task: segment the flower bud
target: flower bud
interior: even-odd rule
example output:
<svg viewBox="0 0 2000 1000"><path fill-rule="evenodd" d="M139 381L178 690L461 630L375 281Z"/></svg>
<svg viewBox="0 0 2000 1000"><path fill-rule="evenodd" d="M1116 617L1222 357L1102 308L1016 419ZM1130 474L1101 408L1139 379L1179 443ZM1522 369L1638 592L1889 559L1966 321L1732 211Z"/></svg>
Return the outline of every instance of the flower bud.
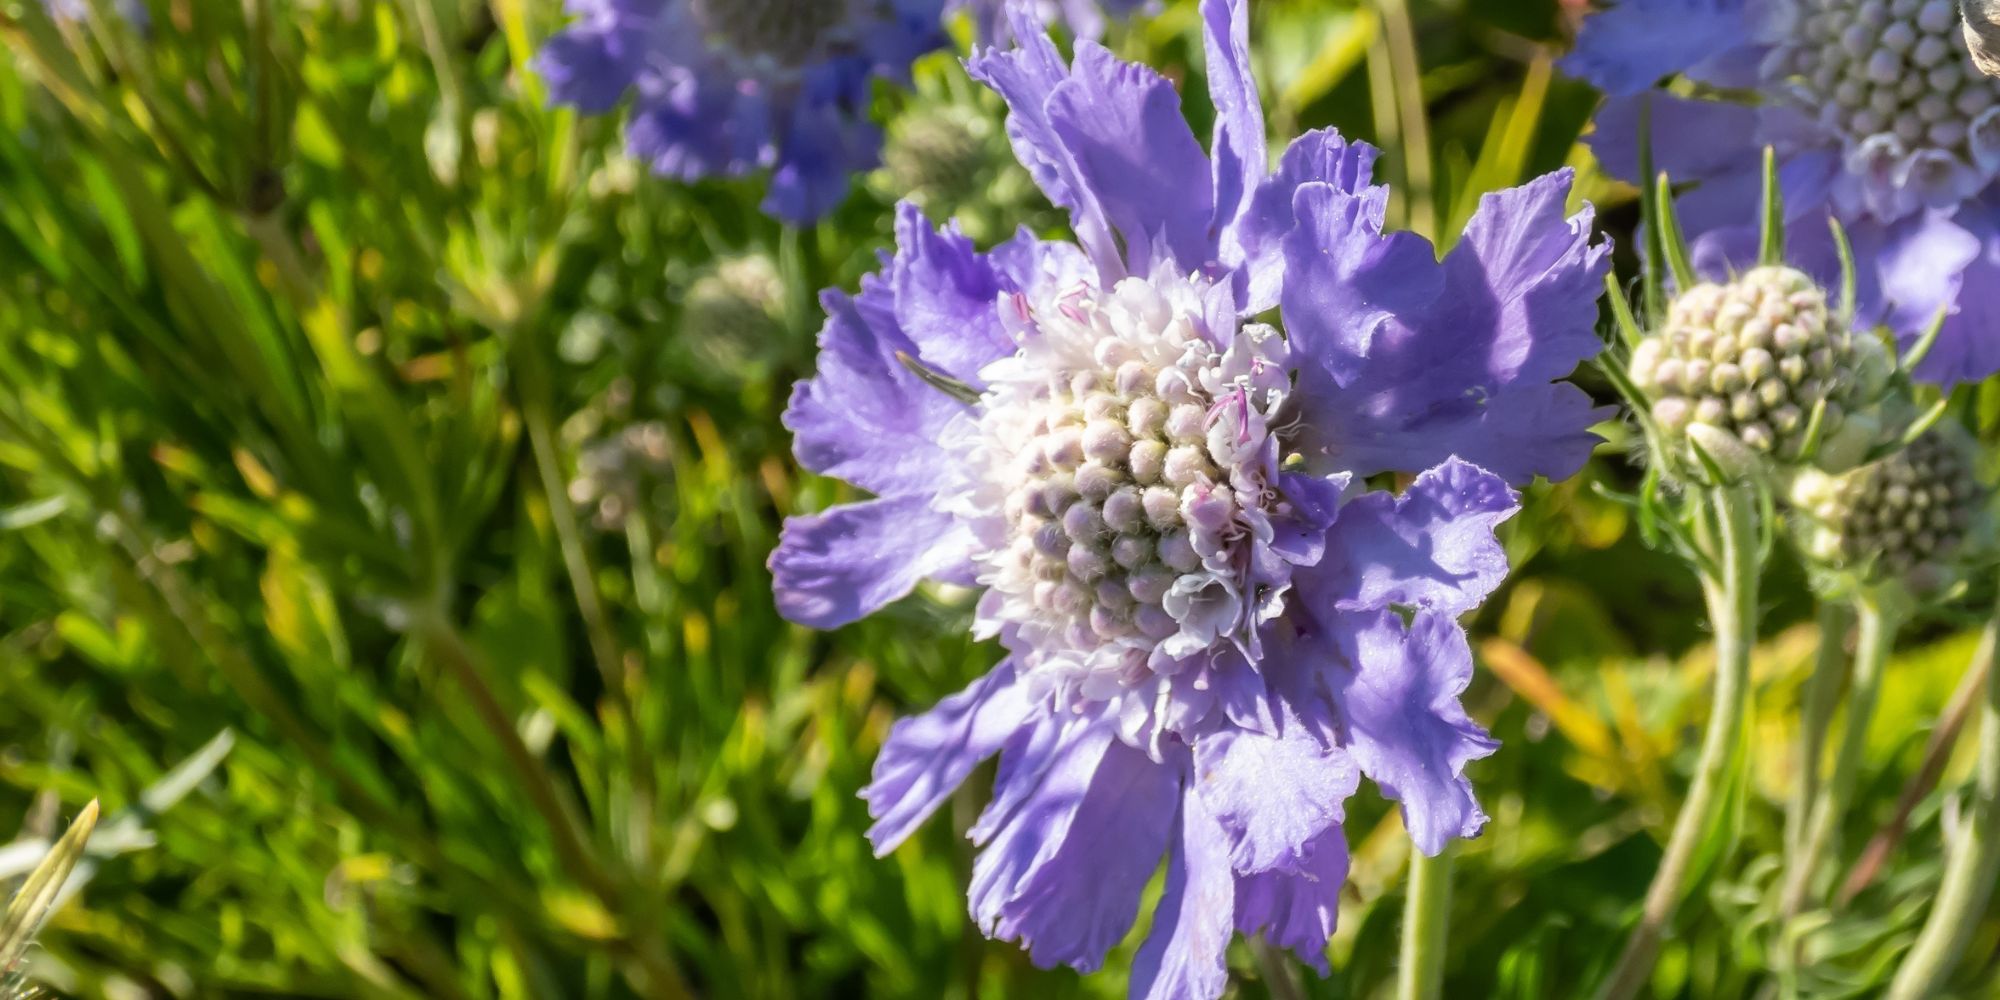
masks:
<svg viewBox="0 0 2000 1000"><path fill-rule="evenodd" d="M1875 444L1874 424L1849 417L1885 391L1891 368L1885 348L1872 336L1854 333L1828 306L1826 294L1803 272L1784 266L1759 267L1727 283L1703 283L1687 290L1673 302L1665 327L1636 350L1628 373L1649 401L1649 410L1671 444L1694 442L1731 475L1755 475L1766 463L1795 464L1806 454L1809 441L1814 441L1849 466ZM1823 401L1825 407L1815 433L1810 416ZM1692 452L1680 455L1692 469L1697 463Z"/></svg>
<svg viewBox="0 0 2000 1000"><path fill-rule="evenodd" d="M1801 539L1807 558L1827 570L1850 575L1866 584L1897 582L1918 592L1933 590L1950 579L1987 532L1989 491L1975 476L1973 442L1955 426L1944 426L1929 432L1905 448L1875 462L1836 475L1815 471L1800 475L1790 487L1790 500L1806 516Z"/></svg>

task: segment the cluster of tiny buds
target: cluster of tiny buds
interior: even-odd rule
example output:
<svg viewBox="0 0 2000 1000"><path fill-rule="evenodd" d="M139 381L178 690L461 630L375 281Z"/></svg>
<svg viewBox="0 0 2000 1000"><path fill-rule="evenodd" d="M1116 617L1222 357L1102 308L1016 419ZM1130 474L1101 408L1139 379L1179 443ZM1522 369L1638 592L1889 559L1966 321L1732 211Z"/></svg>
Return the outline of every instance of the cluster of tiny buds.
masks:
<svg viewBox="0 0 2000 1000"><path fill-rule="evenodd" d="M896 196L911 198L921 204L947 208L978 196L1000 164L1011 158L992 123L972 108L953 104L926 105L898 117L892 125L883 153L883 166Z"/></svg>
<svg viewBox="0 0 2000 1000"><path fill-rule="evenodd" d="M1237 503L1214 453L1220 449L1227 458L1228 440L1211 449L1209 408L1184 381L1168 380L1164 388L1146 363L1133 359L1108 376L1094 370L1058 372L1050 388L1049 407L1030 429L1035 438L1016 454L1019 488L1010 499L1006 512L1015 525L1013 559L1037 581L1032 595L1037 608L1090 630L1073 639L1116 640L1140 636L1157 641L1177 633L1181 625L1165 606L1179 579L1203 571L1202 547L1235 520Z"/></svg>
<svg viewBox="0 0 2000 1000"><path fill-rule="evenodd" d="M775 263L767 255L752 253L724 259L690 284L682 306L681 330L684 337L693 341L752 345L768 343L784 335L782 315L785 286Z"/></svg>
<svg viewBox="0 0 2000 1000"><path fill-rule="evenodd" d="M1953 0L1789 0L1790 27L1767 56L1763 74L1793 92L1804 110L1846 143L1853 164L1863 172L1885 170L1906 176L1945 201L1973 195L1994 172L1989 160L2000 148L2000 83L1975 72Z"/></svg>
<svg viewBox="0 0 2000 1000"><path fill-rule="evenodd" d="M1792 487L1792 501L1807 518L1804 547L1809 559L1825 568L1854 573L1867 582L1899 581L1920 592L1932 590L1950 578L1953 567L1966 553L1970 539L1982 533L1990 495L1975 473L1973 447L1964 433L1949 427L1931 431L1904 448L1880 460L1839 475L1814 474L1802 477Z"/></svg>
<svg viewBox="0 0 2000 1000"><path fill-rule="evenodd" d="M594 526L605 531L622 531L627 519L646 505L653 486L665 480L671 469L670 443L666 426L656 420L628 425L583 446L578 454L576 475L566 487L571 502L591 512Z"/></svg>
<svg viewBox="0 0 2000 1000"><path fill-rule="evenodd" d="M1280 581L1256 550L1292 510L1273 487L1281 443L1271 424L1290 390L1284 339L1271 327L1250 324L1213 338L1201 314L1202 288L1186 281L1127 278L1105 291L1082 285L1034 307L1023 298L1001 312L1022 353L988 366L980 420L985 485L975 502L995 516L992 546L982 558L980 581L990 589L980 614L988 627L1009 630L1029 650L1035 675L1084 700L1103 700L1177 673L1219 642L1254 643L1252 622Z"/></svg>
<svg viewBox="0 0 2000 1000"><path fill-rule="evenodd" d="M714 45L757 69L772 71L794 71L811 62L828 45L828 36L853 12L854 0L689 0L689 11Z"/></svg>
<svg viewBox="0 0 2000 1000"><path fill-rule="evenodd" d="M1818 429L1819 461L1837 466L1858 461L1880 432L1868 408L1885 387L1892 368L1885 346L1873 336L1853 332L1829 307L1825 292L1805 273L1783 266L1762 266L1726 283L1702 283L1674 299L1665 328L1640 343L1630 362L1630 377L1647 398L1654 423L1673 439L1692 437L1706 448L1718 440L1778 462L1797 462L1806 451L1813 409L1824 402Z"/></svg>

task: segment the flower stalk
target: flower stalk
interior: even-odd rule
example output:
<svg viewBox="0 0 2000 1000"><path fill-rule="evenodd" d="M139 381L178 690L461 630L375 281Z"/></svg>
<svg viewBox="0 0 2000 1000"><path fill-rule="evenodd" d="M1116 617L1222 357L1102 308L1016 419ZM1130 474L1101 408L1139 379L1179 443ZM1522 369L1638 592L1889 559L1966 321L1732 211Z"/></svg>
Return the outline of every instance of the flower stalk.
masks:
<svg viewBox="0 0 2000 1000"><path fill-rule="evenodd" d="M1833 850L1840 825L1859 778L1866 752L1868 730L1880 692L1883 671L1895 641L1902 616L1877 591L1858 595L1854 602L1859 635L1849 696L1847 717L1833 769L1810 814L1809 825L1782 883L1779 911L1787 920L1797 915L1805 905L1821 860Z"/></svg>
<svg viewBox="0 0 2000 1000"><path fill-rule="evenodd" d="M1888 1000L1911 1000L1938 995L1962 959L2000 876L2000 670L1988 669L1981 715L1981 730L1970 820L1950 851L1936 901L1918 937L1891 984ZM1987 626L1981 647L1988 648L2000 637L2000 608Z"/></svg>
<svg viewBox="0 0 2000 1000"><path fill-rule="evenodd" d="M1631 1000L1645 987L1674 915L1687 892L1698 847L1720 815L1730 775L1737 759L1747 709L1751 650L1755 642L1759 580L1758 500L1753 485L1719 485L1708 490L1701 542L1706 556L1702 585L1715 640L1716 664L1713 706L1691 784L1641 908L1640 919L1597 996L1601 1000Z"/></svg>
<svg viewBox="0 0 2000 1000"><path fill-rule="evenodd" d="M1448 846L1436 856L1427 856L1421 851L1412 851L1400 954L1397 1000L1437 1000L1443 995L1444 961L1448 937L1454 857L1452 848Z"/></svg>
<svg viewBox="0 0 2000 1000"><path fill-rule="evenodd" d="M1797 852L1806 840L1812 806L1818 795L1820 763L1848 666L1845 643L1852 622L1846 606L1839 602L1822 602L1818 612L1819 643L1813 672L1801 693L1802 716L1798 752L1798 774L1787 809L1785 843L1789 852Z"/></svg>

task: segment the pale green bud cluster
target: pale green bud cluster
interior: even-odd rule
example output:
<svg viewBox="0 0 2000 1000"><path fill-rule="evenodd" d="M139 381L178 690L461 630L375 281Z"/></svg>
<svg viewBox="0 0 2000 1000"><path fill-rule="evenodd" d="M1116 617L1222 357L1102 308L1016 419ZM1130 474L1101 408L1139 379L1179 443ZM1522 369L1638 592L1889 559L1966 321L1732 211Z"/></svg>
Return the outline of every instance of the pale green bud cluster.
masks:
<svg viewBox="0 0 2000 1000"><path fill-rule="evenodd" d="M1760 462L1795 463L1805 459L1810 445L1814 463L1837 469L1859 462L1880 435L1880 423L1871 411L1890 380L1892 363L1884 346L1872 336L1855 333L1828 305L1826 293L1806 274L1790 267L1764 265L1726 283L1703 283L1686 290L1673 301L1665 328L1641 342L1630 361L1630 378L1648 399L1651 418L1673 445L1690 440L1721 462L1747 468ZM1823 404L1816 431L1812 427L1814 410Z"/></svg>
<svg viewBox="0 0 2000 1000"><path fill-rule="evenodd" d="M1990 494L1976 477L1974 445L1958 427L1948 425L1932 430L1890 456L1838 475L1811 473L1796 479L1790 497L1803 516L1802 545L1809 559L1823 567L1853 574L1864 583L1900 582L1919 592L1933 591L1950 579L1974 537L1983 533Z"/></svg>
<svg viewBox="0 0 2000 1000"><path fill-rule="evenodd" d="M784 284L775 264L767 255L751 254L724 260L692 283L683 302L681 333L687 339L700 344L750 346L768 343L784 336L783 310Z"/></svg>
<svg viewBox="0 0 2000 1000"><path fill-rule="evenodd" d="M1000 165L1010 157L992 121L966 106L933 103L899 117L892 126L883 153L883 168L896 197L907 197L926 207L951 208L983 195Z"/></svg>

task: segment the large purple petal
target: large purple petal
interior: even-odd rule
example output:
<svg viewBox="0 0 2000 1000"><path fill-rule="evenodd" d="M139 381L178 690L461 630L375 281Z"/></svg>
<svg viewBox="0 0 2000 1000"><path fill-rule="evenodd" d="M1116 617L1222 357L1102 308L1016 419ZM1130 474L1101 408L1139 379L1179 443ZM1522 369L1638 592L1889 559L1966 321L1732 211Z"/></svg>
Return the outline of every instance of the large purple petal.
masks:
<svg viewBox="0 0 2000 1000"><path fill-rule="evenodd" d="M1182 795L1184 763L1162 764L1118 740L1109 743L1063 832L1043 838L1047 860L1018 882L985 929L994 938L1022 941L1037 965L1048 969L1062 963L1087 973L1100 966L1105 955L1133 925L1141 892L1159 866Z"/></svg>
<svg viewBox="0 0 2000 1000"><path fill-rule="evenodd" d="M966 62L969 74L996 90L1010 107L1006 128L1017 157L1053 203L1068 210L1079 241L1108 282L1123 276L1122 259L1112 235L1111 224L1095 190L1086 182L1050 119L1049 105L1052 93L1069 78L1069 68L1045 30L1023 5L1009 10L1016 46L1006 49L986 48Z"/></svg>
<svg viewBox="0 0 2000 1000"><path fill-rule="evenodd" d="M1477 607L1504 580L1509 568L1506 554L1494 531L1519 509L1518 497L1500 478L1455 458L1422 473L1401 496L1379 491L1363 494L1344 506L1329 535L1328 552L1315 567L1301 571L1296 579L1302 599L1318 612L1372 610L1403 604L1456 616Z"/></svg>
<svg viewBox="0 0 2000 1000"><path fill-rule="evenodd" d="M1401 804L1404 823L1418 849L1435 856L1451 837L1477 837L1487 820L1463 771L1469 762L1490 755L1499 745L1465 713L1459 699L1472 678L1471 652L1462 628L1451 617L1431 612L1417 612L1408 628L1395 612L1353 612L1332 621L1337 663L1329 667L1327 679L1349 733L1348 749L1363 771L1387 797Z"/></svg>
<svg viewBox="0 0 2000 1000"><path fill-rule="evenodd" d="M1622 0L1586 19L1573 52L1562 61L1562 69L1614 94L1629 94L1652 86L1663 77L1686 70L1748 41L1751 25L1744 13L1746 0Z"/></svg>
<svg viewBox="0 0 2000 1000"><path fill-rule="evenodd" d="M1214 1000L1222 995L1228 981L1226 950L1233 935L1235 878L1229 864L1229 836L1198 795L1185 795L1168 863L1165 885L1148 935L1135 958L1128 995L1135 1000Z"/></svg>
<svg viewBox="0 0 2000 1000"><path fill-rule="evenodd" d="M1235 924L1243 934L1263 934L1267 942L1289 950L1324 976L1331 971L1324 951L1335 929L1341 892L1347 877L1349 856L1344 833L1337 824L1326 829L1306 847L1306 857L1294 870L1275 870L1237 878Z"/></svg>
<svg viewBox="0 0 2000 1000"><path fill-rule="evenodd" d="M971 531L953 516L931 509L923 496L885 498L835 507L819 514L788 518L769 562L778 610L792 621L818 628L835 628L857 620L904 595L925 577L956 576L968 563L975 546Z"/></svg>
<svg viewBox="0 0 2000 1000"><path fill-rule="evenodd" d="M1344 818L1344 803L1358 788L1359 771L1344 749L1324 743L1293 717L1274 735L1226 729L1203 738L1196 743L1194 788L1231 838L1230 864L1240 874L1302 868L1313 842Z"/></svg>
<svg viewBox="0 0 2000 1000"><path fill-rule="evenodd" d="M1003 919L1003 908L1055 855L1082 805L1098 768L1115 739L1115 725L1101 713L1087 716L1054 713L1031 718L1028 726L1016 732L1002 749L992 798L969 835L983 848L975 860L969 891L970 912L981 928L991 928Z"/></svg>
<svg viewBox="0 0 2000 1000"><path fill-rule="evenodd" d="M1651 120L1653 171L1667 173L1677 184L1706 179L1745 169L1747 165L1754 170L1759 160L1758 109L1745 104L1716 100L1686 98L1658 92L1609 97L1600 108L1587 141L1605 171L1628 182L1641 183L1639 125L1643 117Z"/></svg>
<svg viewBox="0 0 2000 1000"><path fill-rule="evenodd" d="M884 496L931 492L953 472L949 456L938 443L947 426L966 412L965 405L919 378L897 356L899 352L920 359L928 356L896 323L897 298L880 278L869 277L857 298L830 289L821 298L829 317L819 337L819 372L797 385L784 419L794 436L794 452L805 468L848 481ZM976 346L981 333L975 328L965 331Z"/></svg>
<svg viewBox="0 0 2000 1000"><path fill-rule="evenodd" d="M1246 0L1201 0L1209 93L1217 114L1211 144L1215 209L1214 227L1219 236L1220 261L1233 266L1243 262L1243 250L1235 223L1248 209L1251 197L1268 170L1268 150L1265 121L1255 79L1250 69L1248 8Z"/></svg>
<svg viewBox="0 0 2000 1000"><path fill-rule="evenodd" d="M1949 385L1982 379L2000 369L2000 196L1989 195L1985 202L1976 202L1961 208L1956 220L1980 243L1977 255L1960 275L1955 307L1931 352L1917 368L1916 376L1927 382Z"/></svg>
<svg viewBox="0 0 2000 1000"><path fill-rule="evenodd" d="M1344 193L1362 196L1366 214L1379 231L1388 196L1387 186L1371 186L1372 167L1380 152L1366 143L1350 142L1333 129L1312 130L1294 140L1281 156L1279 167L1253 194L1245 215L1237 222L1235 235L1246 257L1242 272L1247 278L1245 314L1261 313L1279 304L1285 270L1284 240L1295 227L1294 197L1303 184L1324 183Z"/></svg>
<svg viewBox="0 0 2000 1000"><path fill-rule="evenodd" d="M889 853L921 825L965 779L978 764L994 754L1019 729L1034 707L1010 660L999 665L963 691L944 699L928 712L896 721L877 758L870 783L861 793L875 822L867 833L878 857Z"/></svg>
<svg viewBox="0 0 2000 1000"><path fill-rule="evenodd" d="M896 255L889 268L887 284L893 294L896 323L916 346L926 364L976 386L979 372L986 365L1016 350L997 317L994 304L1001 292L1015 287L990 258L978 252L953 221L941 229L934 229L916 205L906 202L898 205L896 223Z"/></svg>
<svg viewBox="0 0 2000 1000"><path fill-rule="evenodd" d="M1905 347L1910 346L1933 321L1941 308L1953 312L1916 374L1923 381L1948 385L1985 377L2000 365L2000 327L1993 326L1996 266L1994 224L1980 203L1964 207L1955 219L1922 212L1894 223L1880 233L1880 243L1862 260L1872 261L1879 284L1884 317Z"/></svg>
<svg viewBox="0 0 2000 1000"><path fill-rule="evenodd" d="M1074 165L1078 180L1093 191L1107 218L1123 240L1127 270L1146 274L1155 261L1172 260L1181 274L1198 268L1214 257L1210 228L1215 205L1208 158L1187 124L1172 84L1149 67L1122 62L1096 42L1080 42L1070 78L1053 89L1046 104L1049 123Z"/></svg>
<svg viewBox="0 0 2000 1000"><path fill-rule="evenodd" d="M1518 484L1538 475L1563 478L1579 469L1597 440L1587 428L1603 416L1580 390L1559 380L1602 348L1594 328L1609 246L1591 239L1589 209L1567 220L1562 212L1572 176L1567 170L1483 198L1462 240L1441 265L1421 236L1380 233L1375 204L1324 184L1305 184L1294 199L1299 224L1285 241L1287 269L1282 308L1299 367L1303 451L1316 470L1344 469L1360 475L1426 468L1456 454Z"/></svg>

